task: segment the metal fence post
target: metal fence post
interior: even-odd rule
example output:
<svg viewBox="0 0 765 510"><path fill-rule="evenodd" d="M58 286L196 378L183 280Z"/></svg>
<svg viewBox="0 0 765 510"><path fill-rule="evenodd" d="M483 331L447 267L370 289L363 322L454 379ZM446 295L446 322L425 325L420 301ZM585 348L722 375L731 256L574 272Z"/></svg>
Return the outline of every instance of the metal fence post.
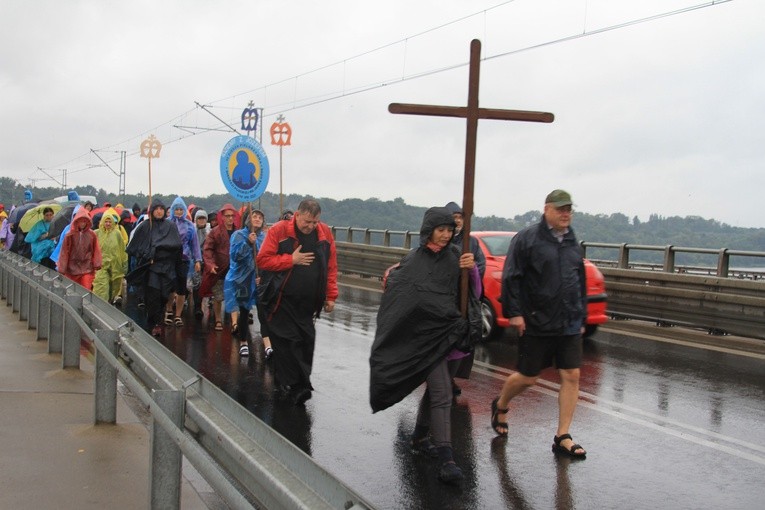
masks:
<svg viewBox="0 0 765 510"><path fill-rule="evenodd" d="M617 267L621 269L627 269L629 266L629 249L626 243L621 243L619 250L619 258L618 262Z"/></svg>
<svg viewBox="0 0 765 510"><path fill-rule="evenodd" d="M102 353L100 349L96 349L95 359L94 424L105 423L116 424L117 395L117 368L111 366ZM110 353L117 357L119 352L119 330L95 330L96 335Z"/></svg>
<svg viewBox="0 0 765 510"><path fill-rule="evenodd" d="M6 277L5 287L6 289L5 295L6 301L6 306L12 306L13 295L14 291L13 284L13 277L12 273L8 270Z"/></svg>
<svg viewBox="0 0 765 510"><path fill-rule="evenodd" d="M412 237L416 234L414 234L410 231L406 231L405 238L404 248L410 249L412 245Z"/></svg>
<svg viewBox="0 0 765 510"><path fill-rule="evenodd" d="M675 266L675 253L673 245L667 245L665 248L664 253L663 270L664 272L673 273Z"/></svg>
<svg viewBox="0 0 765 510"><path fill-rule="evenodd" d="M35 285L31 290L29 305L28 326L30 330L38 328L39 318L40 291L38 286L41 282L43 273L33 270L31 276L35 284Z"/></svg>
<svg viewBox="0 0 765 510"><path fill-rule="evenodd" d="M180 509L180 499L182 452L167 432L152 419L150 445L151 455L150 474L150 509L175 510ZM185 396L183 391L167 390L152 390L152 397L159 408L165 412L175 425L181 428L183 425Z"/></svg>
<svg viewBox="0 0 765 510"><path fill-rule="evenodd" d="M51 300L49 314L48 353L61 353L63 348L64 324L64 312L63 308L60 304L56 303ZM63 298L66 292L65 288L56 282L53 282L52 291L54 294Z"/></svg>
<svg viewBox="0 0 765 510"><path fill-rule="evenodd" d="M27 321L29 317L29 306L31 285L22 279L21 292L21 299L19 307L19 319L22 321ZM23 268L24 276L31 277L31 274L34 270L34 268L28 265Z"/></svg>
<svg viewBox="0 0 765 510"><path fill-rule="evenodd" d="M12 294L11 305L13 313L19 311L21 291L21 285L20 278L14 273L12 279ZM22 264L16 264L20 266Z"/></svg>
<svg viewBox="0 0 765 510"><path fill-rule="evenodd" d="M47 292L40 292L38 307L37 334L37 340L47 340L50 335L50 322L51 300ZM42 284L44 288L53 288L55 277L48 278L49 274L43 273L42 278Z"/></svg>
<svg viewBox="0 0 765 510"><path fill-rule="evenodd" d="M727 248L722 248L719 252L717 267L717 277L728 277L729 271L730 256Z"/></svg>
<svg viewBox="0 0 765 510"><path fill-rule="evenodd" d="M64 333L62 351L62 368L80 368L80 354L81 330L79 325L73 316L68 313L64 313ZM83 301L81 296L75 295L66 295L65 299L67 303L74 308L76 314L81 317L83 308Z"/></svg>
<svg viewBox="0 0 765 510"><path fill-rule="evenodd" d="M7 275L7 271L4 264L0 264L0 298L5 298L6 296ZM4 258L1 254L0 258Z"/></svg>

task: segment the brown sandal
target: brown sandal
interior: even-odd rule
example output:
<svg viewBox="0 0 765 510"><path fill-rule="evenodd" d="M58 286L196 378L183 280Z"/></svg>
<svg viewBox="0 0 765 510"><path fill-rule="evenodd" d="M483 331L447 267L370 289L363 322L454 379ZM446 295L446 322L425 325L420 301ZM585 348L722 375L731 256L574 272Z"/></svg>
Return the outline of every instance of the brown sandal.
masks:
<svg viewBox="0 0 765 510"><path fill-rule="evenodd" d="M222 331L223 329L223 325L221 321L216 321L214 329L216 330L214 331Z"/></svg>
<svg viewBox="0 0 765 510"><path fill-rule="evenodd" d="M506 414L508 411L508 409L499 409L498 404L499 396L492 401L491 408L492 412L491 417L491 425L494 431L500 436L507 436L508 432L508 426L507 422L500 422L498 418L498 413ZM507 429L503 432L497 429L500 427Z"/></svg>

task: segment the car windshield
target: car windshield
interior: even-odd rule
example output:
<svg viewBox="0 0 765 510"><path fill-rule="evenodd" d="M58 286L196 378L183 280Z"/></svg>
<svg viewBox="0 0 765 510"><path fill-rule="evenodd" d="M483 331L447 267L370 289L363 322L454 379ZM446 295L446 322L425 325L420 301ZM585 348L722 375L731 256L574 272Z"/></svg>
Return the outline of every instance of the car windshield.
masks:
<svg viewBox="0 0 765 510"><path fill-rule="evenodd" d="M483 235L481 238L488 250L491 256L506 256L508 251L513 234L507 233L509 234L497 235Z"/></svg>

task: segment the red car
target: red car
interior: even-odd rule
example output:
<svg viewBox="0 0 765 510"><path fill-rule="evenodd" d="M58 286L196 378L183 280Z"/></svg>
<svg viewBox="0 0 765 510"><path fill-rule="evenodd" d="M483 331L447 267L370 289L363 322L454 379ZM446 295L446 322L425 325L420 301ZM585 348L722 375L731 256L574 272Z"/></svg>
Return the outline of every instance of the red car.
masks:
<svg viewBox="0 0 765 510"><path fill-rule="evenodd" d="M502 308L500 303L502 272L509 246L515 232L489 231L470 232L472 237L476 238L486 258L486 270L483 278L484 294L482 301L483 327L483 339L488 338L500 328L505 328L509 326L508 318L502 316ZM606 310L607 295L605 288L604 277L597 267L585 259L584 263L586 274L587 298L587 317L585 329L585 337L590 336L595 333L598 325L607 321Z"/></svg>

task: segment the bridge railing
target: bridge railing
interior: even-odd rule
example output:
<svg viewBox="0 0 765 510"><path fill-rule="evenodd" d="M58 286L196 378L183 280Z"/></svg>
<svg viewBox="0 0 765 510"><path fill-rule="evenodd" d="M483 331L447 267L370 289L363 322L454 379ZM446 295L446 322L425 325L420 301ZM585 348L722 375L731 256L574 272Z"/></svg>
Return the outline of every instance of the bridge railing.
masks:
<svg viewBox="0 0 765 510"><path fill-rule="evenodd" d="M584 249L600 248L613 249L617 255L613 260L589 259L597 265L605 277L608 296L608 313L615 317L644 319L664 323L703 328L716 333L727 333L756 338L765 339L765 272L752 268L732 270L731 259L748 260L765 258L765 253L724 249L718 250L665 246L595 243L584 242ZM380 278L388 267L398 262L409 249L391 246L392 232L386 236L388 231L332 227L342 240L336 241L340 271L369 278ZM716 257L716 265L704 266L675 264L676 254L702 254ZM663 264L654 264L630 260L630 254L638 251L653 251L663 256ZM402 239L412 239L419 233L395 232ZM341 236L343 232L363 232L363 235Z"/></svg>
<svg viewBox="0 0 765 510"><path fill-rule="evenodd" d="M681 247L671 245L661 246L623 243L619 244L609 243L581 242L587 258L587 252L596 249L601 253L611 251L615 252L615 257L611 259L604 259L588 257L590 261L601 267L615 267L621 269L637 269L675 273L673 272L716 276L752 279L756 280L765 278L765 268L746 267L765 261L765 252L734 250L726 248L716 249ZM679 255L704 255L714 263L709 265L689 264L676 264ZM653 263L632 259L635 252L648 253L661 260L661 263Z"/></svg>
<svg viewBox="0 0 765 510"><path fill-rule="evenodd" d="M230 508L309 509L363 509L372 507L307 455L199 374L115 308L57 273L10 252L2 251L0 255L0 294L37 335L38 339L47 339L50 353L61 353L63 368L79 368L81 341L95 354L94 423L116 423L117 378L146 406L151 415L150 488L150 508L175 509L180 508L181 460L184 455Z"/></svg>

